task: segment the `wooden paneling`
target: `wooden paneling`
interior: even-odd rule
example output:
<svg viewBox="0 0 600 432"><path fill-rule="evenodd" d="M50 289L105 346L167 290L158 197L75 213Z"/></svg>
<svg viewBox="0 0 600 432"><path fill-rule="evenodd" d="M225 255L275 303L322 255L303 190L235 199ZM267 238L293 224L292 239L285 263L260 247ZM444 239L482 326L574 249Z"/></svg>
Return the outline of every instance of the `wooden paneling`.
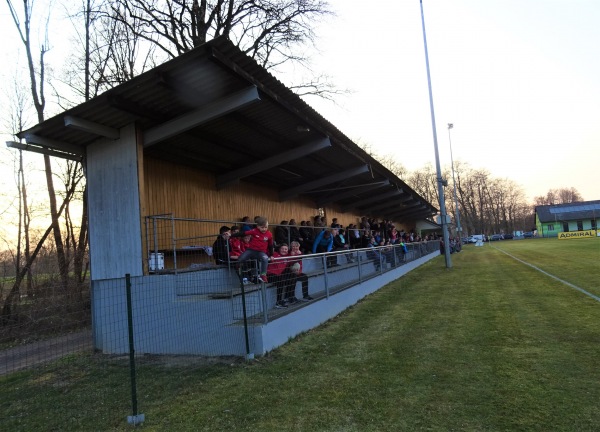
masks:
<svg viewBox="0 0 600 432"><path fill-rule="evenodd" d="M327 219L328 225L330 225L333 218L337 218L339 224L345 227L351 223L358 225L360 225L360 221L363 215L356 214L350 213L341 213L338 209L334 208L326 208L325 211ZM397 221L392 221L398 231L402 229L406 229L406 224L403 224ZM378 220L383 220L383 217L379 217ZM414 223L412 223L411 227L414 227Z"/></svg>
<svg viewBox="0 0 600 432"><path fill-rule="evenodd" d="M334 207L325 207L325 213L327 220L327 225L330 226L332 222L333 218L337 218L340 225L344 227L344 228L350 224L360 224L361 215L350 213L342 213Z"/></svg>
<svg viewBox="0 0 600 432"><path fill-rule="evenodd" d="M239 224L243 216L249 216L252 220L256 215L266 216L272 225L294 218L299 225L302 220L312 220L319 211L310 199L301 199L279 202L277 190L242 182L217 191L215 185L216 178L211 174L156 159L146 157L144 165L145 215L171 214L176 218L189 218L215 221L213 222L175 222L175 236L179 239L194 237L187 245L212 245L221 225ZM351 223L359 224L362 215L342 212L333 205L324 209L328 225L335 216L343 227ZM159 249L172 247L172 225L170 221L160 221L158 230L159 236ZM186 242L178 239L177 247L185 246ZM400 231L402 224L396 224Z"/></svg>
<svg viewBox="0 0 600 432"><path fill-rule="evenodd" d="M238 223L244 215L253 219L256 215L266 216L271 224L277 224L281 221L295 218L298 223L303 220L310 220L318 212L312 201L304 199L282 202L278 202L278 194L275 188L270 189L242 182L217 191L215 187L215 177L210 174L147 157L144 168L146 215L172 214L177 218L186 218L207 219L221 222L199 224L203 227L189 227L177 232L177 237L217 235L220 225Z"/></svg>

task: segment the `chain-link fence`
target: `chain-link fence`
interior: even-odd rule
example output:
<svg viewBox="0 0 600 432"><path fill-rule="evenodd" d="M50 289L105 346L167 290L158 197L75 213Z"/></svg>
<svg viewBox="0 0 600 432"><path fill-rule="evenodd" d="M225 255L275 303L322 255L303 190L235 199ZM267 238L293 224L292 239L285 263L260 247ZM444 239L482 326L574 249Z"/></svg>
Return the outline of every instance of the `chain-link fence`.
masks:
<svg viewBox="0 0 600 432"><path fill-rule="evenodd" d="M303 306L305 297L316 301L439 250L439 241L373 248L358 249L280 259L301 263L301 267L294 272L289 270L278 275L268 274L269 283L256 283L255 264L222 266L210 265L175 272L151 274L130 279L133 310L133 321L136 351L140 353L215 356L231 355L242 356L256 352L252 331L244 330L244 319L253 326L267 323L284 313ZM105 354L121 354L129 352L125 282L124 278L94 281L90 289L64 290L56 280L45 280L43 289L36 286L33 297L23 293L20 300L4 311L0 333L0 373L4 374L75 352L96 350ZM288 303L286 310L278 307L279 300L301 300Z"/></svg>
<svg viewBox="0 0 600 432"><path fill-rule="evenodd" d="M328 253L279 258L270 264L266 283L256 279L256 262L218 266L208 265L163 273L159 272L142 276L93 281L90 291L63 292L58 288L61 284L50 285L44 297L19 303L19 314L8 315L14 320L4 320L1 331L0 374L7 375L29 368L51 368L57 364L65 365L65 360L81 361L81 353L95 363L104 361L113 368L115 361L131 371L133 414L131 423L139 423L136 389L151 384L153 378L143 371L136 373L136 361L148 362L158 359L177 359L195 364L190 358L252 358L273 348L265 340L264 328L284 317L289 318L314 305L325 311L329 302L324 301L364 283L377 283L377 277L396 270L409 263L439 251L439 241L345 250ZM271 331L283 332L278 340L283 343L295 334L285 334L286 326L271 326ZM279 274L270 272L284 261L286 266ZM10 382L18 386L18 379ZM143 401L138 409L143 412Z"/></svg>

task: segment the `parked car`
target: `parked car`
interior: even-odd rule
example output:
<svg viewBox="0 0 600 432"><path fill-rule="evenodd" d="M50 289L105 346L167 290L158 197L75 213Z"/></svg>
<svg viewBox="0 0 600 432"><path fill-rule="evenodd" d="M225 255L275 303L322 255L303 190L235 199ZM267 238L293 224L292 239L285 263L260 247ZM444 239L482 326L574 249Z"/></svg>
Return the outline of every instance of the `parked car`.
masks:
<svg viewBox="0 0 600 432"><path fill-rule="evenodd" d="M523 235L524 238L533 238L534 236L533 232L524 232Z"/></svg>
<svg viewBox="0 0 600 432"><path fill-rule="evenodd" d="M513 239L513 235L511 234L504 234L503 237L504 240L509 239Z"/></svg>
<svg viewBox="0 0 600 432"><path fill-rule="evenodd" d="M484 235L480 234L478 235L472 235L467 238L467 242L470 243L476 243L479 241L485 241Z"/></svg>
<svg viewBox="0 0 600 432"><path fill-rule="evenodd" d="M500 234L494 234L490 237L490 241L498 241L503 239L503 236Z"/></svg>

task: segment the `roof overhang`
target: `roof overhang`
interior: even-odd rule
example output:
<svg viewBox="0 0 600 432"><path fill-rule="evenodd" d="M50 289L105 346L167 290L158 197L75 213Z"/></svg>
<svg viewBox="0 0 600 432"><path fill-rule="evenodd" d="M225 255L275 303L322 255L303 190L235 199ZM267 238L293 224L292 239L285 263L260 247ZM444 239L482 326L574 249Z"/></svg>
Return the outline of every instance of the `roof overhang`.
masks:
<svg viewBox="0 0 600 432"><path fill-rule="evenodd" d="M378 217L428 216L438 211L400 179L348 138L301 99L224 37L213 40L118 86L97 97L18 134L26 143L12 143L11 146L75 160L85 160L87 146L100 140L118 140L120 129L134 122L142 132L144 156L189 166L212 173L216 178L217 188L222 189L241 181L277 188L281 202L301 196L313 199L317 207L334 204L345 211L356 210L367 216Z"/></svg>

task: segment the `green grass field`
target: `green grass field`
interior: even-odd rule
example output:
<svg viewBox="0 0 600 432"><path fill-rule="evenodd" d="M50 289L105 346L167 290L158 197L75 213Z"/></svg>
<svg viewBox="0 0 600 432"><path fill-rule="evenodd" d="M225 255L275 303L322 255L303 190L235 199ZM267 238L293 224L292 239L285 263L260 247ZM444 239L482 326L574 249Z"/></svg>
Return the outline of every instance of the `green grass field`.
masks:
<svg viewBox="0 0 600 432"><path fill-rule="evenodd" d="M562 240L552 239L518 240L495 242L489 244L507 252L516 257L532 263L537 267L553 275L569 282L595 295L600 296L599 270L600 262L600 238L594 239L578 239Z"/></svg>
<svg viewBox="0 0 600 432"><path fill-rule="evenodd" d="M453 269L446 269L441 256L373 294L323 326L301 336L267 356L248 364L239 362L190 367L142 364L138 376L139 411L146 415L146 423L137 429L152 431L448 431L600 431L600 302L510 257L507 252L596 295L600 295L600 239L499 241L483 247L466 246L461 253L452 255ZM131 414L127 360L106 361L100 357L84 356L68 359L47 369L0 378L0 431L85 430L131 430L124 417Z"/></svg>

